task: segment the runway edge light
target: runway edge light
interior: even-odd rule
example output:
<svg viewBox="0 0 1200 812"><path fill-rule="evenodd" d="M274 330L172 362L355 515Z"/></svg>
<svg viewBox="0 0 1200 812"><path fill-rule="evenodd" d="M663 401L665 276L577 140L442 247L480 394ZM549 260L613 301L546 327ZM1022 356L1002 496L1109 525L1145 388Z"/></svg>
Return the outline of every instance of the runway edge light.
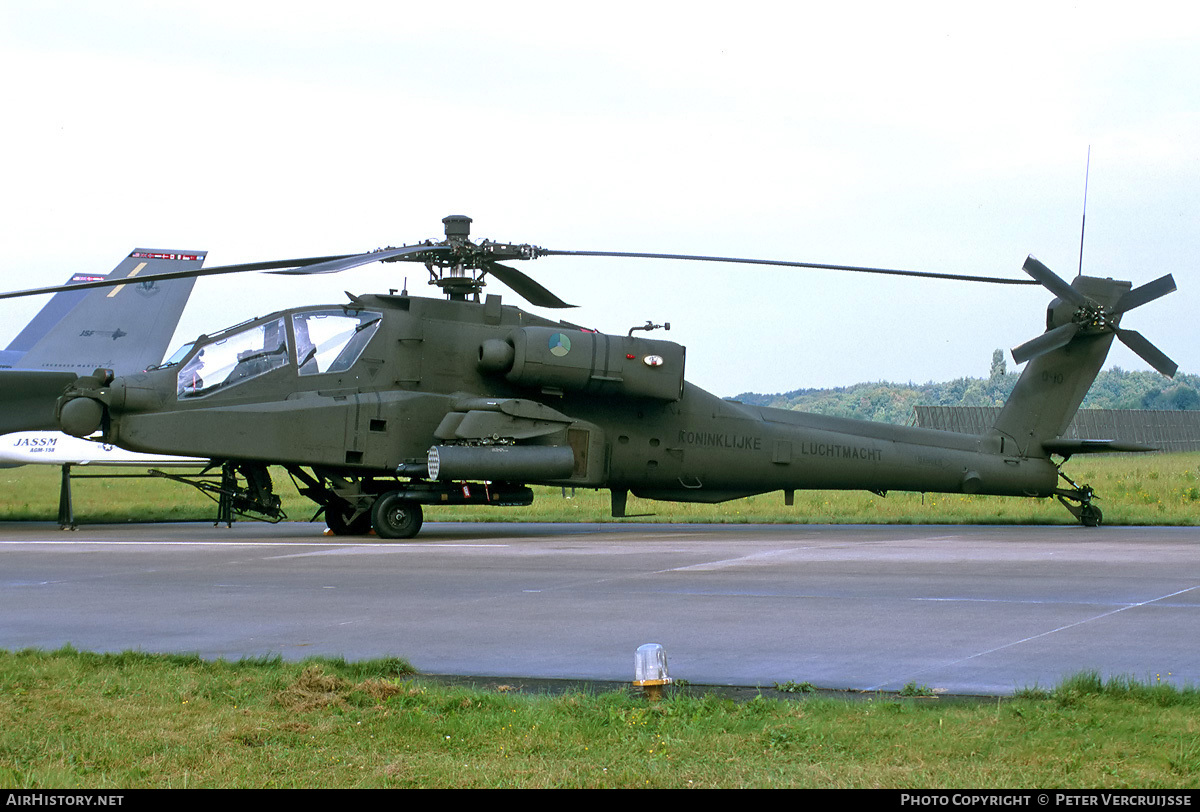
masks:
<svg viewBox="0 0 1200 812"><path fill-rule="evenodd" d="M668 674L666 653L661 644L649 643L640 646L635 653L635 671L633 685L642 688L647 698L654 700L661 699L664 686L673 682Z"/></svg>

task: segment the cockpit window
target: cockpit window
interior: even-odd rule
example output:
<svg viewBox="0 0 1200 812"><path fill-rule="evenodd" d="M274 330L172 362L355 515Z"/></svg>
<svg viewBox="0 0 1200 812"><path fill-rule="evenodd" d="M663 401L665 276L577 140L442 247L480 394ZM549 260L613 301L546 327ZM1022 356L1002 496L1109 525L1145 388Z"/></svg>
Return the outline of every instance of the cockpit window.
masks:
<svg viewBox="0 0 1200 812"><path fill-rule="evenodd" d="M183 366L178 375L178 398L195 397L251 379L289 363L288 344L284 320L279 318L263 323L259 323L201 345L195 355Z"/></svg>
<svg viewBox="0 0 1200 812"><path fill-rule="evenodd" d="M304 311L293 314L293 330L295 335L297 363L301 375L306 375L345 371L355 362L377 330L381 317L379 312L336 309Z"/></svg>
<svg viewBox="0 0 1200 812"><path fill-rule="evenodd" d="M179 364L183 359L192 349L194 342L187 342L176 350L169 358L160 365L160 368Z"/></svg>

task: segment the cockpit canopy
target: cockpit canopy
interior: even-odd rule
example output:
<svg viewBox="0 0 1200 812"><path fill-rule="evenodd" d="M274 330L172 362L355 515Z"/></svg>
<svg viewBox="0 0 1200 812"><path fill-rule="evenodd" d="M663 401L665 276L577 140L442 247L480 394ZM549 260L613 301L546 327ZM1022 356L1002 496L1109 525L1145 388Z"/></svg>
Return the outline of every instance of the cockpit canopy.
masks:
<svg viewBox="0 0 1200 812"><path fill-rule="evenodd" d="M382 318L382 313L342 306L307 309L289 312L232 328L214 336L200 338L178 372L178 398L194 398L235 385L292 364L302 376L342 372L354 364L375 333Z"/></svg>

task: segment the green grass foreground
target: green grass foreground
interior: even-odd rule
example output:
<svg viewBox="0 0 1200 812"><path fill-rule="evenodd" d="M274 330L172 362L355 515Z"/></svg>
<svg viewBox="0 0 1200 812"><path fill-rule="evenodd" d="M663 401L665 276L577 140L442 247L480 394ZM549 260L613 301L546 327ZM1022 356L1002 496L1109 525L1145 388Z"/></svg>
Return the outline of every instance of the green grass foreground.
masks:
<svg viewBox="0 0 1200 812"><path fill-rule="evenodd" d="M856 491L797 491L794 506L786 506L780 492L714 505L653 502L630 497L629 514L654 514L634 521L723 523L902 524L1076 524L1075 520L1056 500L895 492L883 497ZM1200 525L1200 453L1176 454L1085 456L1070 461L1064 470L1077 482L1094 486L1106 525ZM187 485L160 479L105 478L76 480L73 489L76 515L80 522L213 520L215 504ZM428 507L426 521L611 522L609 494L605 491L537 488L534 505L521 508L479 508ZM56 467L28 466L0 471L5 498L0 507L0 520L53 521L57 515L60 473ZM273 467L272 474L289 518L308 521L317 508L298 494L284 470ZM77 468L81 473L101 473L105 468Z"/></svg>
<svg viewBox="0 0 1200 812"><path fill-rule="evenodd" d="M537 695L443 687L423 681L399 658L350 664L340 660L207 662L192 656L132 653L101 655L68 650L0 652L0 786L26 789L460 787L1160 788L1197 788L1200 779L1200 692L1159 683L1149 685L1082 675L1050 691L1028 690L1010 699L963 702L873 694L853 701L808 696L796 701L756 698L748 702L678 692L654 704L626 692Z"/></svg>

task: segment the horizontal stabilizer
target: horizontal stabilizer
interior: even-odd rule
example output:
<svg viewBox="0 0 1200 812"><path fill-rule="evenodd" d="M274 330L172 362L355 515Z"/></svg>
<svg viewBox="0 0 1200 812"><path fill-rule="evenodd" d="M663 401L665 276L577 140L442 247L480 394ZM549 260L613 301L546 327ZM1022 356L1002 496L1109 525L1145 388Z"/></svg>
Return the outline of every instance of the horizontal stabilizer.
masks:
<svg viewBox="0 0 1200 812"><path fill-rule="evenodd" d="M1051 453L1066 457L1081 454L1132 452L1153 452L1159 449L1144 444L1114 440L1093 440L1087 439L1079 440L1057 439L1058 440L1043 441L1042 445L1045 450Z"/></svg>

